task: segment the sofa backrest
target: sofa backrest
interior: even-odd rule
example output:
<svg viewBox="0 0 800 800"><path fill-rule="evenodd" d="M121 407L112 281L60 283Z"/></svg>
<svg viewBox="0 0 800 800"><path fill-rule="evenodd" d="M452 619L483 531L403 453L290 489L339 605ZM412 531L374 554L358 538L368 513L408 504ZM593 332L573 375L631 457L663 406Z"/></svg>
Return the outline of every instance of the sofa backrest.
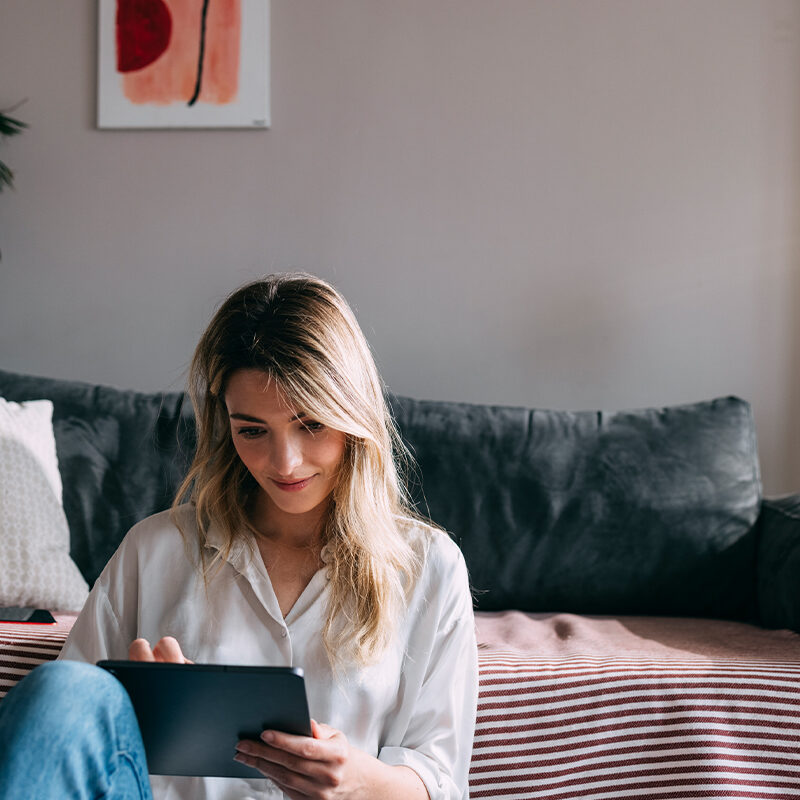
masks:
<svg viewBox="0 0 800 800"><path fill-rule="evenodd" d="M465 556L476 593L476 608L484 610L568 611L587 614L680 615L748 619L754 617L756 524L761 502L761 487L753 415L747 402L731 397L677 407L618 412L571 412L396 399L393 412L420 468L414 494L422 510L453 533Z"/></svg>
<svg viewBox="0 0 800 800"><path fill-rule="evenodd" d="M746 618L752 609L754 592L755 523L762 500L753 419L748 404L734 397L671 408L612 413L546 411L394 398L389 398L401 432L418 464L409 484L420 511L452 533L464 552L480 610L568 611L599 614L651 614ZM194 445L194 424L190 405L182 393L148 394L0 371L0 396L16 401L46 398L54 403L54 427L74 560L91 584L128 530L137 520L168 507L189 463Z"/></svg>

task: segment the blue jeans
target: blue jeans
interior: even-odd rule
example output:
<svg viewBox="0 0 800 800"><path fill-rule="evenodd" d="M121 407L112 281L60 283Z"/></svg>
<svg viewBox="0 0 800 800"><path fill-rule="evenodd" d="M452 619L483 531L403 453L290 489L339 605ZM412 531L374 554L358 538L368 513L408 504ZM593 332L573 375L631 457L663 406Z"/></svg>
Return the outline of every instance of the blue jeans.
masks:
<svg viewBox="0 0 800 800"><path fill-rule="evenodd" d="M121 684L105 670L83 663L63 661L40 665L14 687L0 703L0 797L4 800L30 800L34 798L130 800L152 800L144 750L138 725L128 696Z"/></svg>

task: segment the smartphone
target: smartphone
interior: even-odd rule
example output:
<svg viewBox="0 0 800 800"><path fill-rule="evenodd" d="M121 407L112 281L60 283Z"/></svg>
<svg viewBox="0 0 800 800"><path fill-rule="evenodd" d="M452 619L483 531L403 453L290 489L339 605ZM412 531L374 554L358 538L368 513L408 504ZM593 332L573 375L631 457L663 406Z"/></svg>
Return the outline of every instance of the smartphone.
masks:
<svg viewBox="0 0 800 800"><path fill-rule="evenodd" d="M35 624L55 624L56 620L48 610L29 607L0 607L0 623L7 622Z"/></svg>

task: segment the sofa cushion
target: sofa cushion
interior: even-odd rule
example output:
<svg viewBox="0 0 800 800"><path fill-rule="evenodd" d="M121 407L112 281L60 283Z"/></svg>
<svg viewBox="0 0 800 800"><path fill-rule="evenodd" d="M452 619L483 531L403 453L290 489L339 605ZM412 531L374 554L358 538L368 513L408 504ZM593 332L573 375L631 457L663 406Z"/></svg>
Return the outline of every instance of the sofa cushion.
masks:
<svg viewBox="0 0 800 800"><path fill-rule="evenodd" d="M53 405L48 399L21 403L10 402L0 397L0 606L30 606L34 607L80 609L88 596L88 586L69 555L70 533L62 505L62 488L52 424Z"/></svg>
<svg viewBox="0 0 800 800"><path fill-rule="evenodd" d="M476 592L476 607L481 610L570 611L594 614L647 614L750 618L754 604L755 523L762 498L753 419L748 403L732 397L678 407L609 413L547 411L394 398L393 405L398 424L420 467L412 489L421 511L453 533L463 551Z"/></svg>
<svg viewBox="0 0 800 800"><path fill-rule="evenodd" d="M182 393L148 394L68 381L35 377L0 371L0 395L15 401L46 398L53 402L53 427L64 490L63 503L70 530L71 554L87 581L92 584L130 527L145 517L168 507L185 473L194 448L194 425L191 410Z"/></svg>

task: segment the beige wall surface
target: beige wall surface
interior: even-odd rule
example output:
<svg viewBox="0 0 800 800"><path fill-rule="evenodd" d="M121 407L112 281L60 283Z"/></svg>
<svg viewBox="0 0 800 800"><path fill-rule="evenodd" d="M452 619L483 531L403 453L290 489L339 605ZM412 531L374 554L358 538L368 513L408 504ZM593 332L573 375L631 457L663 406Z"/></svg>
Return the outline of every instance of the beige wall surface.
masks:
<svg viewBox="0 0 800 800"><path fill-rule="evenodd" d="M391 390L418 397L572 409L613 409L679 403L734 393L754 403L766 491L773 494L800 488L800 1L779 0L272 0L272 129L265 131L100 131L95 128L97 0L0 0L0 108L28 98L16 113L32 126L25 134L0 144L0 157L16 169L17 190L0 195L0 368L148 390L179 389L194 344L216 304L236 285L264 272L303 268L333 280L353 303Z"/></svg>

